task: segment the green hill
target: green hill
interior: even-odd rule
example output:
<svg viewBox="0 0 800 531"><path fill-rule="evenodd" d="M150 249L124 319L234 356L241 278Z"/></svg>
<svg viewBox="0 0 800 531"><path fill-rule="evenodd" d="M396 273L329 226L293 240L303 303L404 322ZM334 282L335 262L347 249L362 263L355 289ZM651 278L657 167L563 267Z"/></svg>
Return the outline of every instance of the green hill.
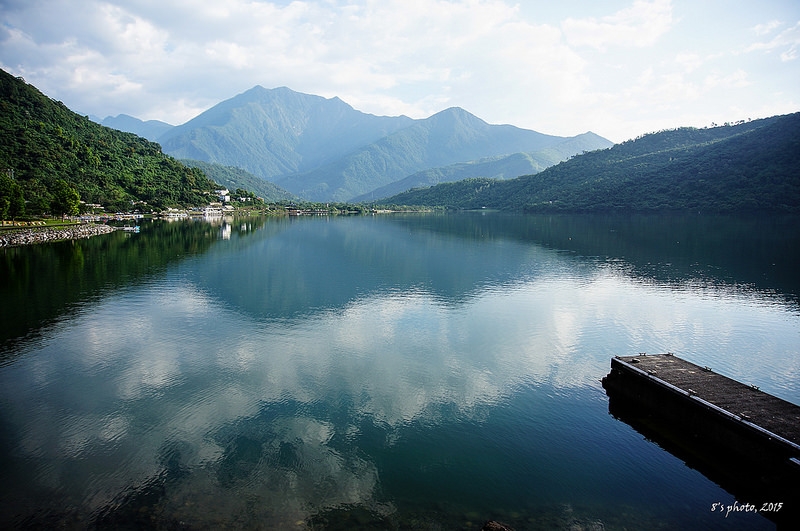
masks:
<svg viewBox="0 0 800 531"><path fill-rule="evenodd" d="M219 186L197 169L189 168L163 153L159 145L138 136L101 126L71 111L61 103L51 99L23 80L0 70L0 217L5 219L28 215L77 213L78 200L91 204L101 204L109 211L130 210L134 205L143 210L160 209L176 206L191 206L208 204L209 194Z"/></svg>
<svg viewBox="0 0 800 531"><path fill-rule="evenodd" d="M295 201L299 199L293 194L268 181L264 180L240 168L236 167L188 159L181 159L182 164L200 169L211 179L222 186L232 191L240 188L251 191L267 202Z"/></svg>
<svg viewBox="0 0 800 531"><path fill-rule="evenodd" d="M635 211L668 210L700 210L710 212L763 211L800 212L800 113L707 129L683 128L650 134L606 149L585 153L536 174L505 181L490 179L473 179L410 191L387 199L386 203L416 205L445 206L456 208L490 208L544 212L624 210Z"/></svg>

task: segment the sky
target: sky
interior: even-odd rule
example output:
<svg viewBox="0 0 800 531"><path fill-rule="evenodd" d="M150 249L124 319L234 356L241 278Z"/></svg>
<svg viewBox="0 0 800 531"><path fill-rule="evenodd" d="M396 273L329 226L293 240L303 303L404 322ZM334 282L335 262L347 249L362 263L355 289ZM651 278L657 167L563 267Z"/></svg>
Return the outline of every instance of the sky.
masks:
<svg viewBox="0 0 800 531"><path fill-rule="evenodd" d="M340 98L364 113L424 118L449 107L461 107L490 123L506 123L548 134L571 136L590 130L617 143L650 132L684 126L701 127L800 111L800 0L551 0L543 1L473 0L314 0L303 1L203 0L0 0L0 67L81 114L101 118L123 114L180 125L218 103L258 85L268 88L285 86L300 92Z"/></svg>

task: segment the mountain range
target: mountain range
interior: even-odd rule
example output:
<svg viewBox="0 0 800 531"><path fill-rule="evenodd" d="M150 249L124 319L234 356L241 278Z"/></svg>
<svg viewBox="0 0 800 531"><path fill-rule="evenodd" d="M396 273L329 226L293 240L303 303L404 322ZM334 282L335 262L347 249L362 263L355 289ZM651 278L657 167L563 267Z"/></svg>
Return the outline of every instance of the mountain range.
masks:
<svg viewBox="0 0 800 531"><path fill-rule="evenodd" d="M80 200L116 210L193 206L206 203L220 183L231 189L257 190L270 201L361 200L384 204L443 206L462 209L485 208L544 212L685 210L711 212L800 212L800 113L701 129L686 127L652 133L615 145L589 132L568 139L506 125L490 125L460 108L450 108L420 121L405 117L380 117L362 113L339 100L301 94L285 88L270 90L257 87L216 106L180 127L118 115L117 124L145 128L175 149L186 149L183 165L163 151L159 143L93 123L19 79L0 70L0 214L4 217L70 212ZM241 164L187 159L188 153L207 154L213 149L219 156L232 154L262 164L286 190L242 169ZM404 188L405 192L375 201Z"/></svg>
<svg viewBox="0 0 800 531"><path fill-rule="evenodd" d="M353 199L356 202L371 202L416 188L422 188L444 183L479 177L498 179L510 179L523 175L535 174L576 154L595 149L597 145L603 144L605 140L593 133L589 132L565 140L547 148L534 152L521 152L433 168L421 171Z"/></svg>
<svg viewBox="0 0 800 531"><path fill-rule="evenodd" d="M508 178L537 171L581 152L608 147L613 143L592 133L571 137L552 136L508 125L492 125L458 107L449 108L424 119L378 116L361 112L339 99L299 93L285 87L270 89L258 86L216 105L184 124L175 126L156 121L143 122L124 115L104 119L101 123L139 134L160 143L164 152L180 159L189 159L237 167L273 183L305 200L322 201L351 201L357 198L381 198L414 186L457 180L472 176L476 170L491 172L482 175Z"/></svg>

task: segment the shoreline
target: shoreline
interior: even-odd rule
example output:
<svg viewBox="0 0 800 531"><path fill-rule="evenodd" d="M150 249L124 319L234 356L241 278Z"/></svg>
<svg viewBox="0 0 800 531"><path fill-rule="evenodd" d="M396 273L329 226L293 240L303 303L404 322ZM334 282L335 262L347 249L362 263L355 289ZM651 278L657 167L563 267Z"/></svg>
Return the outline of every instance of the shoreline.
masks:
<svg viewBox="0 0 800 531"><path fill-rule="evenodd" d="M46 243L69 240L82 239L103 234L107 234L116 230L116 228L107 225L99 224L84 224L61 227L36 227L15 229L0 231L0 248Z"/></svg>

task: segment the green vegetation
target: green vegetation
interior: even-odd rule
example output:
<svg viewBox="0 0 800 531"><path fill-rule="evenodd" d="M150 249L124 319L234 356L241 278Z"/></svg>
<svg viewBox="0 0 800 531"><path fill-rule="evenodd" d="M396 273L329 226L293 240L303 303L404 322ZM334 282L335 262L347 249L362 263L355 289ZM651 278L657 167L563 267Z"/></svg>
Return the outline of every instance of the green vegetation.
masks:
<svg viewBox="0 0 800 531"><path fill-rule="evenodd" d="M251 191L265 202L276 202L298 200L295 195L279 187L240 168L190 159L182 159L182 163L188 166L200 169L211 179L230 190L242 189ZM243 195L236 192L234 196Z"/></svg>
<svg viewBox="0 0 800 531"><path fill-rule="evenodd" d="M71 111L61 103L52 100L22 80L0 70L0 218L7 219L48 214L58 216L77 214L81 203L100 205L108 211L158 211L167 207L187 207L207 204L214 197L209 195L219 186L197 169L188 168L162 152L159 145L138 136L103 127Z"/></svg>
<svg viewBox="0 0 800 531"><path fill-rule="evenodd" d="M109 129L78 115L21 80L0 70L0 220L45 216L70 216L97 206L109 211L157 212L166 208L201 206L215 200L214 189L228 187L236 206L263 209L262 199L276 207L269 212L285 212L289 209L349 213L380 209L408 210L380 204L475 209L484 208L536 212L643 211L684 210L715 212L764 211L800 212L800 113L707 129L683 128L650 134L606 149L585 151L608 143L590 132L567 140L509 126L490 125L459 108L449 109L424 120L378 117L357 112L339 100L299 94L286 89L267 91L259 87L213 108L196 119L163 135L189 153L199 149L200 130L210 137L198 154L216 160L223 154L207 150L223 150L226 157L273 153L263 169L282 176L282 185L317 203L302 203L292 193L236 167L187 159L186 165L162 152L161 146L133 134ZM398 188L438 182L443 184L398 194L368 207L340 203L361 193L364 200L397 192ZM579 151L584 153L534 174L502 181L524 167L534 171ZM466 176L472 178L443 183Z"/></svg>
<svg viewBox="0 0 800 531"><path fill-rule="evenodd" d="M405 204L425 204L461 209L489 208L532 212L647 211L683 210L714 212L765 211L800 212L800 113L707 129L683 128L650 134L606 149L583 154L536 174L506 181L478 178L411 191L391 197L386 202Z"/></svg>
<svg viewBox="0 0 800 531"><path fill-rule="evenodd" d="M0 174L0 220L12 219L16 219L25 214L25 199L23 190L19 183L8 174L12 172L4 172Z"/></svg>

